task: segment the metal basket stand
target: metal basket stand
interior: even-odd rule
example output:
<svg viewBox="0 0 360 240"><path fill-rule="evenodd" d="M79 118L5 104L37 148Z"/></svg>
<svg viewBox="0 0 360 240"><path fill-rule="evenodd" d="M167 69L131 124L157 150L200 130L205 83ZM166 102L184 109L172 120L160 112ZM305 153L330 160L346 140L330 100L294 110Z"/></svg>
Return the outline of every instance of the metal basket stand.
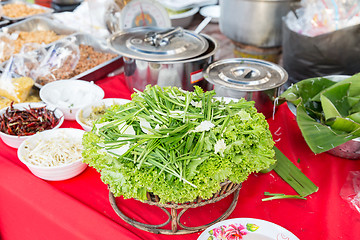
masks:
<svg viewBox="0 0 360 240"><path fill-rule="evenodd" d="M139 229L149 232L158 234L173 235L189 234L201 231L216 223L221 221L227 218L232 213L236 206L238 200L239 192L241 188L241 184L236 184L229 181L221 183L221 188L218 192L214 194L212 198L205 200L198 197L195 201L181 204L173 203L167 203L165 204L159 203L159 197L150 193L147 193L148 201L143 201L147 204L157 206L167 214L168 220L162 224L154 225L142 223L132 219L127 216L121 211L117 205L114 195L109 190L109 199L112 207L119 217L126 222L131 225ZM232 194L234 193L233 199L228 209L217 219L208 224L200 226L194 227L188 227L182 224L180 219L185 212L190 208L195 208L203 206L208 204L217 202ZM162 228L170 223L171 221L171 229L166 229ZM178 214L178 209L182 209ZM170 209L170 212L167 210Z"/></svg>

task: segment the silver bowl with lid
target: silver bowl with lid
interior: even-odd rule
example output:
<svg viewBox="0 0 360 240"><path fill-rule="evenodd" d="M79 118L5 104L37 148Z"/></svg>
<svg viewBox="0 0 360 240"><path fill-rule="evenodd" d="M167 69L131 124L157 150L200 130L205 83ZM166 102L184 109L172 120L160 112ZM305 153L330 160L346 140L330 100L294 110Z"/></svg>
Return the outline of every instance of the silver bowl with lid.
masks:
<svg viewBox="0 0 360 240"><path fill-rule="evenodd" d="M274 102L280 94L282 90L281 88L288 79L288 74L283 68L276 64L266 61L257 59L245 58L234 58L217 61L209 65L203 73L205 79L213 85L217 96L221 97L244 98L250 101L255 101L255 106L259 112L263 113L266 118L272 116L274 109Z"/></svg>
<svg viewBox="0 0 360 240"><path fill-rule="evenodd" d="M209 36L180 28L169 28L167 29L155 27L140 27L136 28L128 29L126 31L113 34L108 40L109 47L124 57L124 71L126 83L130 90L137 89L141 91L145 89L146 85L173 86L179 87L185 90L193 91L193 86L198 85L207 91L209 84L203 79L202 72L212 61L218 46L215 40Z"/></svg>

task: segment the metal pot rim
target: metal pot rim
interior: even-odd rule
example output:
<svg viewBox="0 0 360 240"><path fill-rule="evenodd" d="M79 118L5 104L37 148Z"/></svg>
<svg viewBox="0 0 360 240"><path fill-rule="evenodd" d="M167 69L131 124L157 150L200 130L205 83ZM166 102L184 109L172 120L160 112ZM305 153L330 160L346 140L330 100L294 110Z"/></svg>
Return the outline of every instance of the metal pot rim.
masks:
<svg viewBox="0 0 360 240"><path fill-rule="evenodd" d="M234 58L232 59L226 59L217 61L210 64L203 72L204 78L209 82L219 87L230 89L233 91L244 92L251 92L264 91L277 88L283 85L288 79L288 75L285 69L279 65L264 60L248 58ZM245 71L237 76L237 71L240 72L245 69ZM246 73L247 69L252 70ZM222 66L218 70L217 66ZM250 75L248 77L242 75ZM281 77L278 79L275 77ZM254 72L254 77L252 74Z"/></svg>
<svg viewBox="0 0 360 240"><path fill-rule="evenodd" d="M131 58L127 57L127 58L132 59L144 61L153 63L164 64L169 64L184 63L188 63L195 62L201 60L206 59L214 55L219 47L219 46L216 40L212 37L206 34L202 34L201 32L200 36L201 35L209 42L209 46L205 53L204 53L199 56L193 58L175 61L155 61L139 59ZM112 50L116 51L116 49L114 49L110 43L110 38L107 39L108 45ZM213 49L209 52L208 51L212 44L214 45ZM127 56L122 56L125 57Z"/></svg>

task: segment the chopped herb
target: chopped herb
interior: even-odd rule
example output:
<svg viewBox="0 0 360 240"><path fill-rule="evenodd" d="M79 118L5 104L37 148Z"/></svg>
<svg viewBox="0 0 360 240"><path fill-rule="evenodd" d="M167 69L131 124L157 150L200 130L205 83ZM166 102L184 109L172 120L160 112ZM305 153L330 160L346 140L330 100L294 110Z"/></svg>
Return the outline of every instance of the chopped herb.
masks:
<svg viewBox="0 0 360 240"><path fill-rule="evenodd" d="M271 196L273 197L263 198L262 201L267 201L279 199L299 199L306 200L306 198L299 195L287 195L280 193L273 193L265 192L264 195L267 196Z"/></svg>
<svg viewBox="0 0 360 240"><path fill-rule="evenodd" d="M214 98L215 92L210 91L205 92L197 86L192 93L173 87L148 86L143 92L137 92L132 95L132 101L126 104L110 107L102 117L96 121L93 130L84 134L83 142L84 148L83 155L84 161L98 170L101 174L101 179L109 186L110 190L116 196L146 200L146 191L159 196L162 203L173 201L179 203L191 201L199 197L207 199L213 196L220 188L220 183L229 180L235 183L240 183L247 179L248 175L267 168L275 162L273 149L274 143L266 121L264 115L257 112L254 103L241 99L237 101L226 102L222 99ZM132 131L125 132L131 127Z"/></svg>

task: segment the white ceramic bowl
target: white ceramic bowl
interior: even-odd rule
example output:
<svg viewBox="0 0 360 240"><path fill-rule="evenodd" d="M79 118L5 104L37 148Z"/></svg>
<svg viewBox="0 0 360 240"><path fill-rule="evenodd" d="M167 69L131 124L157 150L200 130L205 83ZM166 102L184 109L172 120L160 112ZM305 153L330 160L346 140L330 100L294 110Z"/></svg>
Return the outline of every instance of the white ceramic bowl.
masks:
<svg viewBox="0 0 360 240"><path fill-rule="evenodd" d="M199 7L195 7L185 12L178 14L171 15L169 16L171 21L172 26L175 27L179 26L184 28L188 27L193 19L195 14L199 11Z"/></svg>
<svg viewBox="0 0 360 240"><path fill-rule="evenodd" d="M91 131L92 127L93 126L88 124L83 120L89 117L92 112L94 107L96 107L104 105L106 108L111 106L115 104L120 105L130 102L130 100L118 98L106 98L108 99L103 99L99 101L89 105L83 107L78 110L76 114L76 120L82 127L85 131Z"/></svg>
<svg viewBox="0 0 360 240"><path fill-rule="evenodd" d="M57 110L54 106L46 105L45 103L39 102L33 102L29 103L23 103L15 104L12 106L16 109L29 109L29 107L34 108L46 106L47 109L51 110L55 110L55 115L59 120L58 124L52 129L54 129L58 128L62 125L64 120L64 116L62 112L58 109ZM32 136L20 136L10 135L0 131L0 136L4 143L11 147L16 148L18 148L23 141ZM7 107L0 110L0 116L3 116L7 108Z"/></svg>
<svg viewBox="0 0 360 240"><path fill-rule="evenodd" d="M55 106L61 110L64 114L65 120L76 120L76 113L80 108L84 106L100 100L104 97L104 91L100 87L96 85L92 82L81 80L59 80L47 84L43 86L40 90L40 98L47 104Z"/></svg>
<svg viewBox="0 0 360 240"><path fill-rule="evenodd" d="M65 180L76 176L85 170L88 165L82 162L82 157L75 161L66 165L46 167L47 166L38 166L31 163L26 160L26 156L27 152L26 147L34 148L40 140L46 140L50 139L53 141L59 141L58 139L63 135L72 140L81 144L83 135L85 131L79 129L67 128L58 128L60 129L49 130L36 134L32 136L21 144L17 152L18 157L21 162L25 164L34 175L45 180L56 181ZM61 151L65 149L60 149Z"/></svg>
<svg viewBox="0 0 360 240"><path fill-rule="evenodd" d="M220 14L220 6L218 5L210 5L208 6L202 7L200 10L200 14L204 17L212 17L211 22L213 23L217 23L219 22Z"/></svg>

